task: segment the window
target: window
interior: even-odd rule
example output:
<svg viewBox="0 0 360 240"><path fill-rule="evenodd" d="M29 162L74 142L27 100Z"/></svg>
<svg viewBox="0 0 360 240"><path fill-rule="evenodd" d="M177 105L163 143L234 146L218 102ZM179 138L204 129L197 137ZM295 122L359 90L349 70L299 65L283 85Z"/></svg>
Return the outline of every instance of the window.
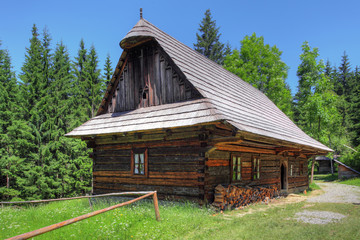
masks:
<svg viewBox="0 0 360 240"><path fill-rule="evenodd" d="M240 156L232 155L231 164L231 169L232 181L236 181L241 180L241 160Z"/></svg>
<svg viewBox="0 0 360 240"><path fill-rule="evenodd" d="M256 158L253 158L253 180L259 179L260 177L260 159Z"/></svg>
<svg viewBox="0 0 360 240"><path fill-rule="evenodd" d="M290 176L293 176L293 165L291 165L290 168Z"/></svg>
<svg viewBox="0 0 360 240"><path fill-rule="evenodd" d="M148 173L147 158L147 149L136 149L131 151L131 171L133 176L144 176L146 177Z"/></svg>

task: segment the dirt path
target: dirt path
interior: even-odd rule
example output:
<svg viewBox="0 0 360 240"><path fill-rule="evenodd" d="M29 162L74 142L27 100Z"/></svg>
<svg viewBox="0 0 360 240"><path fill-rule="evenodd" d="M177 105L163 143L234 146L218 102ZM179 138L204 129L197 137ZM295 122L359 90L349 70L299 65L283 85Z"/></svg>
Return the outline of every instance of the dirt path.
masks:
<svg viewBox="0 0 360 240"><path fill-rule="evenodd" d="M307 202L312 202L333 203L353 203L360 204L360 187L336 183L317 183L322 189L324 192L324 194L308 198Z"/></svg>

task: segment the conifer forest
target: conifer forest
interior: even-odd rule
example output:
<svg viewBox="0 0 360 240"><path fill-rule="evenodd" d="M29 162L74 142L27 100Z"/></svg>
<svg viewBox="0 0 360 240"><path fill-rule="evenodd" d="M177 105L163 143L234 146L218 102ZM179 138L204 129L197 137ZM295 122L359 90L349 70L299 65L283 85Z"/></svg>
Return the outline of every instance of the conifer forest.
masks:
<svg viewBox="0 0 360 240"><path fill-rule="evenodd" d="M25 200L59 198L83 195L91 193L92 172L92 162L85 141L64 137L65 134L95 116L108 82L111 78L115 64L111 62L109 55L104 63L99 63L97 52L94 46L87 46L85 40L79 38L79 47L76 55L71 57L64 42L53 43L48 28L41 31L33 24L27 46L23 46L25 58L20 72L15 74L11 62L11 53L0 45L0 200ZM321 50L311 46L311 43L304 41L301 47L300 63L297 69L298 85L297 92L293 96L286 81L289 67L281 59L282 51L275 46L270 46L263 37L254 33L239 40L240 48L236 49L221 41L221 30L216 23L208 9L199 25L198 33L194 33L194 49L238 76L264 93L291 119L306 133L334 150L332 154L340 156L338 159L360 172L360 68L350 60L346 52L340 57L342 63L337 66L322 60L327 57L319 54Z"/></svg>

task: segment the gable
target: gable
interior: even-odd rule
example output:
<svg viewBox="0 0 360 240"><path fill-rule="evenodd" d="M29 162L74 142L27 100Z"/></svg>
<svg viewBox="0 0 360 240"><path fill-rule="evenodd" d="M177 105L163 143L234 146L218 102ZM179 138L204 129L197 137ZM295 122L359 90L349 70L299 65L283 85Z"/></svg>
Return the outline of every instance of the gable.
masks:
<svg viewBox="0 0 360 240"><path fill-rule="evenodd" d="M184 75L172 61L169 57L155 41L150 41L127 50L127 55L122 67L122 72L118 75L116 80L113 85L109 95L103 107L102 113L109 113L122 112L136 109L196 99L201 98L200 94L186 79Z"/></svg>

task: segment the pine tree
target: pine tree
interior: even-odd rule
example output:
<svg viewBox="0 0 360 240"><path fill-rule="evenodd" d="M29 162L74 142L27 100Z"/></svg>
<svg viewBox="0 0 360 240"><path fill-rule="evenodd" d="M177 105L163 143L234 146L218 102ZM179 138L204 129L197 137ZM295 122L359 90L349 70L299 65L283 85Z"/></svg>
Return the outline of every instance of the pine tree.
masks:
<svg viewBox="0 0 360 240"><path fill-rule="evenodd" d="M25 164L29 166L27 171L24 173L26 177L25 189L24 191L26 196L30 196L34 198L42 198L51 196L51 186L49 183L51 178L47 168L49 161L46 157L47 153L47 145L50 141L51 129L47 128L51 123L50 110L51 102L50 85L52 62L51 47L50 49L51 38L47 30L44 29L42 42L39 38L38 30L34 24L32 31L32 37L30 40L30 46L27 50L25 63L24 63L20 77L23 83L22 87L22 91L24 98L24 102L29 103L24 106L26 110L25 120L28 121L34 138L33 141L36 145L31 158L26 159Z"/></svg>
<svg viewBox="0 0 360 240"><path fill-rule="evenodd" d="M87 90L87 80L85 76L85 69L87 58L87 50L84 43L83 39L81 39L77 57L75 57L75 60L72 65L74 80L72 84L72 88L69 90L72 112L72 116L73 121L70 122L70 130L81 125L83 123L89 119L89 115L87 111L89 103L87 97L88 99Z"/></svg>
<svg viewBox="0 0 360 240"><path fill-rule="evenodd" d="M28 125L26 121L22 120L23 114L23 109L20 107L23 102L22 95L13 71L11 69L11 63L8 51L0 49L0 199L6 200L17 199L24 196L24 186L26 181L24 173L26 172L29 166L25 161L25 159L31 159L35 144L32 143L34 140L31 129Z"/></svg>
<svg viewBox="0 0 360 240"><path fill-rule="evenodd" d="M351 130L352 140L353 146L360 146L360 71L358 67L355 68L355 69L353 81L351 88L352 89L350 99L350 115L349 115L351 123L352 123L350 128Z"/></svg>
<svg viewBox="0 0 360 240"><path fill-rule="evenodd" d="M246 36L241 42L241 50L235 50L229 55L225 56L224 68L235 74L258 89L263 92L286 114L291 118L292 116L291 101L292 99L291 92L285 81L287 77L288 66L281 60L281 56L282 52L275 46L271 46L264 43L264 37L257 37L255 33L250 36Z"/></svg>
<svg viewBox="0 0 360 240"><path fill-rule="evenodd" d="M85 85L86 87L85 91L87 95L88 107L88 114L89 118L94 117L101 102L105 86L104 81L101 76L100 71L98 68L98 57L94 46L92 46L87 57L84 68L84 75L86 83Z"/></svg>
<svg viewBox="0 0 360 240"><path fill-rule="evenodd" d="M199 32L200 33L196 33L197 41L194 45L194 49L208 58L221 65L223 64L224 58L229 51L230 47L229 44L225 47L223 43L220 42L220 38L221 34L219 32L219 27L216 27L216 21L212 19L210 9L205 11L205 15L200 25Z"/></svg>
<svg viewBox="0 0 360 240"><path fill-rule="evenodd" d="M104 76L103 76L105 80L105 85L106 87L109 83L111 79L113 74L113 70L111 66L112 64L111 59L110 61L110 56L108 53L106 60L105 59L104 70Z"/></svg>
<svg viewBox="0 0 360 240"><path fill-rule="evenodd" d="M32 37L30 40L30 47L26 49L25 62L21 70L20 78L23 83L22 86L22 92L26 101L24 103L24 107L26 111L25 120L31 120L30 112L36 105L45 94L42 90L44 85L43 80L44 80L43 73L42 44L38 37L38 29L34 23L32 30Z"/></svg>

